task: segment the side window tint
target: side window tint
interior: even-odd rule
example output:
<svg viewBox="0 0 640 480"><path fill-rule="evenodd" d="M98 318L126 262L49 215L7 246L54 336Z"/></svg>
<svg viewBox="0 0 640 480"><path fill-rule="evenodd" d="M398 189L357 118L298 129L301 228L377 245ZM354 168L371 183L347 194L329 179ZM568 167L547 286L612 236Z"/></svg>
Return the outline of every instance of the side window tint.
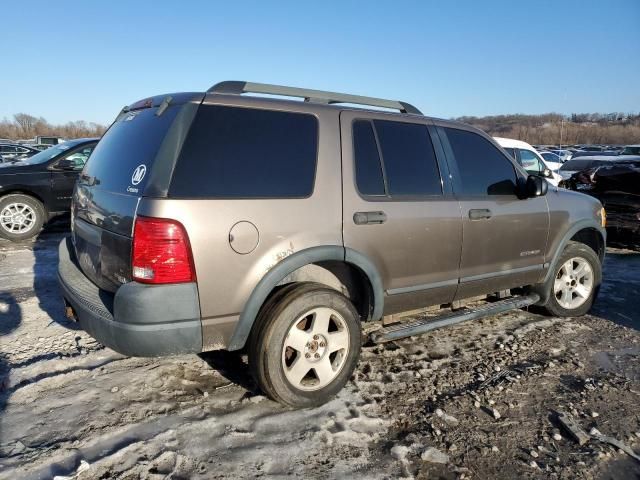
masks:
<svg viewBox="0 0 640 480"><path fill-rule="evenodd" d="M379 155L371 121L354 121L353 128L353 136L356 176L356 181L359 192L364 195L385 195L385 187Z"/></svg>
<svg viewBox="0 0 640 480"><path fill-rule="evenodd" d="M538 158L534 153L529 150L523 149L519 149L520 157L520 163L527 172L531 174L539 174L543 169Z"/></svg>
<svg viewBox="0 0 640 480"><path fill-rule="evenodd" d="M260 109L201 105L188 134L174 172L169 194L176 197L217 198L305 198L313 193L318 145L318 123L316 118L309 114Z"/></svg>
<svg viewBox="0 0 640 480"><path fill-rule="evenodd" d="M388 193L391 197L401 195L442 195L441 179L434 151L426 125L380 120L373 120L380 144L382 159L388 183Z"/></svg>
<svg viewBox="0 0 640 480"><path fill-rule="evenodd" d="M489 141L476 133L453 128L445 128L449 142L453 151L459 172L458 187L462 190L458 193L466 195L514 195L516 177L514 168L510 161Z"/></svg>

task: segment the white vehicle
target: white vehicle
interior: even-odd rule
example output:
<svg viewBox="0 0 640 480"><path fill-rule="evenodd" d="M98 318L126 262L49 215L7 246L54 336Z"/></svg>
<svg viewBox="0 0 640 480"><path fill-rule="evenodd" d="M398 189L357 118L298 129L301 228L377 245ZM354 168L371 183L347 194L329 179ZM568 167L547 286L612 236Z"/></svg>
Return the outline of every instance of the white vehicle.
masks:
<svg viewBox="0 0 640 480"><path fill-rule="evenodd" d="M557 187L562 179L562 178L557 172L561 165L560 163L550 162L546 162L532 146L525 142L518 140L498 137L494 137L498 144L517 161L521 164L526 171L531 174L544 176L548 182Z"/></svg>
<svg viewBox="0 0 640 480"><path fill-rule="evenodd" d="M538 153L542 158L547 166L556 172L561 167L564 162L559 156L549 151L542 151L538 150ZM554 165L558 165L557 169Z"/></svg>
<svg viewBox="0 0 640 480"><path fill-rule="evenodd" d="M574 153L570 150L564 149L549 149L549 151L557 155L561 158L562 162L565 162L571 159Z"/></svg>

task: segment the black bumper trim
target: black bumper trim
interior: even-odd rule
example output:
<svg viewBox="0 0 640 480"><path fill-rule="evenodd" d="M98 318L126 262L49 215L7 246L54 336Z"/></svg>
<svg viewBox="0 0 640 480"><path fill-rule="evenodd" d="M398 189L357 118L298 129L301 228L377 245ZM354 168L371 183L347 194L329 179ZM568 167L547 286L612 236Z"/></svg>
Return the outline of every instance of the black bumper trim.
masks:
<svg viewBox="0 0 640 480"><path fill-rule="evenodd" d="M195 283L164 285L146 285L133 282L121 286L115 294L100 289L88 279L80 269L75 260L70 239L66 238L60 243L59 252L58 279L65 299L74 310L82 328L101 343L124 355L149 357L202 352L202 332L197 287Z"/></svg>

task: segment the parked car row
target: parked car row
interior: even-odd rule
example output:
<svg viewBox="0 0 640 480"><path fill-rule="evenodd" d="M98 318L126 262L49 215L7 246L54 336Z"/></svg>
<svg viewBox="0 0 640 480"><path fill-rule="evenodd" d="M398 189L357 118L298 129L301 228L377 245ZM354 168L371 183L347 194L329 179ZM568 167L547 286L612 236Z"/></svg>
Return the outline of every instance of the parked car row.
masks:
<svg viewBox="0 0 640 480"><path fill-rule="evenodd" d="M578 167L584 167L574 173L564 182L567 188L591 195L599 199L607 211L607 230L609 243L620 246L640 249L640 156L631 159L625 155L625 159L612 161L600 160L572 160L576 162L584 162Z"/></svg>
<svg viewBox="0 0 640 480"><path fill-rule="evenodd" d="M19 144L7 143L0 143L0 163L8 161L19 158L27 158L36 154L40 151L32 147Z"/></svg>
<svg viewBox="0 0 640 480"><path fill-rule="evenodd" d="M44 223L55 216L69 212L72 194L78 175L98 141L96 138L72 140L53 146L41 152L36 151L30 156L22 158L12 158L0 164L0 236L16 242L37 235Z"/></svg>

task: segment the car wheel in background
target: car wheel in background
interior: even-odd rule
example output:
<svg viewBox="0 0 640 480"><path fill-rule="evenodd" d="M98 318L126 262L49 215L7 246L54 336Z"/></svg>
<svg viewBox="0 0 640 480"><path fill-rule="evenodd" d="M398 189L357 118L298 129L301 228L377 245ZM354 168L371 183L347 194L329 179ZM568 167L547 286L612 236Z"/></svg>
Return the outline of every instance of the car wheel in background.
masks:
<svg viewBox="0 0 640 480"><path fill-rule="evenodd" d="M0 198L0 236L13 241L18 241L30 238L38 234L42 228L44 222L45 214L43 205L36 199L30 196L22 194L10 194Z"/></svg>

